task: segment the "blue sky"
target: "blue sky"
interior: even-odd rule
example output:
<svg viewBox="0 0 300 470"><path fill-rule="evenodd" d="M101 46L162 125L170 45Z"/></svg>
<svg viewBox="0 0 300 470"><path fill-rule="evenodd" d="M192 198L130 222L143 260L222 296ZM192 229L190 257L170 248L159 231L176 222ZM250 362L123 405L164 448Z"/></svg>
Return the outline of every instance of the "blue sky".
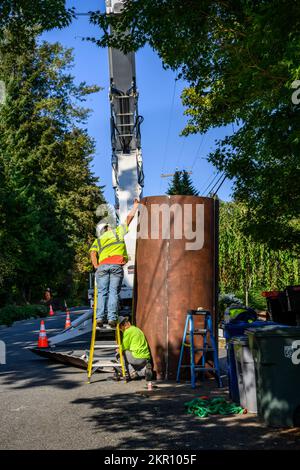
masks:
<svg viewBox="0 0 300 470"><path fill-rule="evenodd" d="M216 171L205 159L210 150L214 148L215 139L220 138L225 135L225 129L211 129L204 137L199 134L186 137L178 136L186 124L186 119L180 97L181 92L186 84L182 81L175 82L176 73L163 69L160 59L148 46L136 53L137 84L139 91L139 113L145 118L142 127L142 147L145 177L144 196L164 194L171 178L161 178L161 173L173 173L176 167L190 171L194 186L202 192L207 186L213 177ZM85 81L89 84L96 84L104 88L100 92L89 97L86 105L93 110L87 126L89 134L96 140L96 150L93 166L93 171L100 179L100 184L105 186L104 194L108 202L113 203L114 198L111 180L111 160L110 127L109 119L110 113L108 95L109 81L108 55L107 50L99 48L91 42L82 41L82 37L99 35L98 29L89 23L89 16L80 16L71 26L62 30L53 30L43 34L43 39L52 42L58 41L66 47L72 47L74 51L75 65L72 73L77 83ZM76 7L77 12L87 12L91 10L99 10L104 11L104 0L68 0L67 5ZM226 180L218 193L219 197L224 200L229 200L231 192L231 182Z"/></svg>

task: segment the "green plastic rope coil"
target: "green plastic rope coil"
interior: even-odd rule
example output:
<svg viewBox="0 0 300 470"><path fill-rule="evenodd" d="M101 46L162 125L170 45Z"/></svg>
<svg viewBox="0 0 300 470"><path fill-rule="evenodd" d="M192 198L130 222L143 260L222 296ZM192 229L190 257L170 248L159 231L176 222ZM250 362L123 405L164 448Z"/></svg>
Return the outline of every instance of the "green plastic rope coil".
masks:
<svg viewBox="0 0 300 470"><path fill-rule="evenodd" d="M187 413L203 418L208 416L217 414L224 415L243 414L247 413L247 410L231 402L227 402L225 398L221 397L217 397L210 399L207 397L201 397L185 403L184 404Z"/></svg>

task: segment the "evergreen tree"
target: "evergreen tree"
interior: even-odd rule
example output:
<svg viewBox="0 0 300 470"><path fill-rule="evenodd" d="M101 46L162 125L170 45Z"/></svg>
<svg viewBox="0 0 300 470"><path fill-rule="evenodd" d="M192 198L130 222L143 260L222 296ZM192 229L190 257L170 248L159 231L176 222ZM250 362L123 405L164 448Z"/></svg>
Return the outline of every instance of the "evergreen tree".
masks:
<svg viewBox="0 0 300 470"><path fill-rule="evenodd" d="M0 42L0 79L6 84L6 101L0 108L0 207L1 211L0 242L0 286L3 302L21 298L26 301L39 299L43 288L48 285L66 295L64 287L72 272L77 279L84 276L88 261L88 246L94 235L96 222L95 208L104 201L101 190L89 168L94 150L94 142L83 128L90 111L80 105L90 93L97 92L98 88L81 83L77 86L69 72L72 62L72 52L59 44L37 43L37 31L26 28L17 34L10 30L2 31ZM19 38L26 36L25 48Z"/></svg>
<svg viewBox="0 0 300 470"><path fill-rule="evenodd" d="M181 176L181 182L182 190L182 194L187 195L199 196L198 195L199 193L198 192L194 187L192 183L191 178L187 171L185 170L183 170Z"/></svg>
<svg viewBox="0 0 300 470"><path fill-rule="evenodd" d="M199 194L193 186L191 179L187 171L186 170L180 171L181 170L176 170L175 172L172 180L167 191L168 196L169 195L192 195L196 196Z"/></svg>
<svg viewBox="0 0 300 470"><path fill-rule="evenodd" d="M176 195L181 194L182 189L181 184L181 171L177 170L176 170L174 174L173 178L171 182L169 185L167 192L168 195Z"/></svg>

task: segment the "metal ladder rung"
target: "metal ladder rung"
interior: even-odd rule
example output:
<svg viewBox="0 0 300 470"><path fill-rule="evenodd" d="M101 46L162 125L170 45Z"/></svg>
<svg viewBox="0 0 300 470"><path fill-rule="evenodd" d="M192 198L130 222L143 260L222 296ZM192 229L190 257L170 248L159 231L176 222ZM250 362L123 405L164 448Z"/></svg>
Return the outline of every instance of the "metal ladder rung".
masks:
<svg viewBox="0 0 300 470"><path fill-rule="evenodd" d="M117 344L113 345L96 345L95 344L94 349L115 349L117 346Z"/></svg>
<svg viewBox="0 0 300 470"><path fill-rule="evenodd" d="M116 113L116 116L134 116L134 113L130 112L131 113Z"/></svg>
<svg viewBox="0 0 300 470"><path fill-rule="evenodd" d="M201 366L196 366L195 365L194 370L200 371L198 370L209 371L216 371L217 369L215 367L211 368L209 368ZM183 368L188 368L192 367L188 364L185 364L180 366Z"/></svg>
<svg viewBox="0 0 300 470"><path fill-rule="evenodd" d="M195 330L193 333L193 335L206 335L207 333L207 332L203 330L204 331L199 330ZM189 332L187 332L187 336L189 336L192 334Z"/></svg>
<svg viewBox="0 0 300 470"><path fill-rule="evenodd" d="M191 374L191 382L192 388L196 388L196 372L200 371L204 372L207 371L211 371L215 372L217 382L220 388L222 385L222 380L220 374L218 355L217 344L214 335L212 319L209 311L204 311L200 313L205 317L204 324L205 328L194 328L194 317L199 313L190 311L187 314L183 336L177 370L177 374L176 381L180 382L180 370L182 367L186 367L190 368ZM183 355L185 346L190 349L190 364L188 365L182 364ZM206 367L206 354L209 352L213 352L214 358L214 367ZM197 335L203 335L203 347L195 347L194 338ZM195 364L194 356L196 352L202 352L201 365ZM187 343L187 336L191 337L189 343ZM209 342L207 342L207 335L209 332Z"/></svg>
<svg viewBox="0 0 300 470"><path fill-rule="evenodd" d="M121 363L117 363L109 361L102 361L101 360L93 362L93 367L120 367L121 365Z"/></svg>
<svg viewBox="0 0 300 470"><path fill-rule="evenodd" d="M102 327L96 326L96 330L100 332L105 332L114 331L117 329L114 327Z"/></svg>
<svg viewBox="0 0 300 470"><path fill-rule="evenodd" d="M194 348L194 352L205 351L205 352L214 351L214 348L210 347L208 348Z"/></svg>

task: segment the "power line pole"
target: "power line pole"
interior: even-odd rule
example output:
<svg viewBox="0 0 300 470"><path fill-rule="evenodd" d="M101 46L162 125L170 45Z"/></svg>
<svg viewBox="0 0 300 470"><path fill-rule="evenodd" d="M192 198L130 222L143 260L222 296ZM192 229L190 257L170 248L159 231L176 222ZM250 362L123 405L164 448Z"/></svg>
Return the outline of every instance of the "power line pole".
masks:
<svg viewBox="0 0 300 470"><path fill-rule="evenodd" d="M159 176L161 176L161 178L172 177L176 174L174 173L163 173ZM177 173L181 174L185 172L188 174L192 174L193 173L192 171L180 170L176 170Z"/></svg>

